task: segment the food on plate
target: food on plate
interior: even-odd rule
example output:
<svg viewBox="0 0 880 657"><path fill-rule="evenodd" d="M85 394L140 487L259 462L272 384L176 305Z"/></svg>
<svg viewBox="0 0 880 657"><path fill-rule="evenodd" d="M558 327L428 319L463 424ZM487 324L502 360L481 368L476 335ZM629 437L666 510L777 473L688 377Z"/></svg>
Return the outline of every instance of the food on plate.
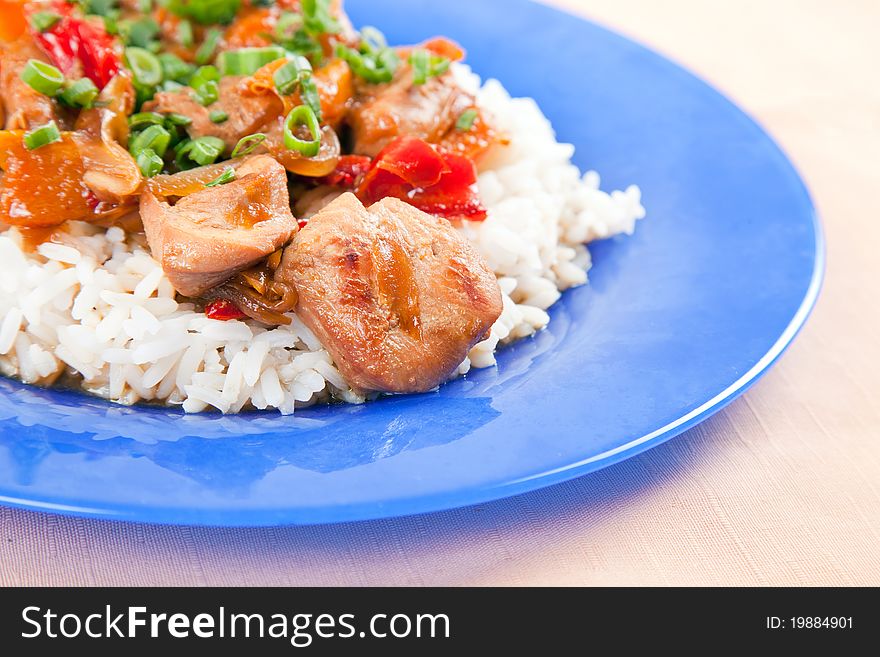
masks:
<svg viewBox="0 0 880 657"><path fill-rule="evenodd" d="M446 219L435 217L391 196L366 207L351 193L346 193L315 214L285 250L274 278L296 290L299 316L327 349L345 379L358 391L424 392L437 387L459 366L473 345L486 335L502 312L502 299L497 280L485 261Z"/></svg>
<svg viewBox="0 0 880 657"><path fill-rule="evenodd" d="M298 229L298 223L291 213L285 168L269 155L257 155L236 166L229 166L219 176L230 174L231 180L215 187L202 186L199 190L181 197L172 205L157 184L155 194L149 182L140 197L140 215L152 257L159 262L172 285L182 296L199 297L233 277L237 273L262 261L287 243Z"/></svg>
<svg viewBox="0 0 880 657"><path fill-rule="evenodd" d="M492 366L498 346L531 335L549 323L548 309L566 288L586 283L589 241L632 230L643 214L638 187L606 194L593 171L582 176L532 99L511 99L497 81L482 82L466 67L464 48L442 36L415 45L391 46L375 27L353 28L339 0L167 0L153 3L34 1L1 4L4 29L0 46L0 367L1 373L32 384L73 386L120 403L153 402L182 406L187 412L275 408L287 414L299 407L329 401L362 402L382 394L427 392L474 367Z"/></svg>

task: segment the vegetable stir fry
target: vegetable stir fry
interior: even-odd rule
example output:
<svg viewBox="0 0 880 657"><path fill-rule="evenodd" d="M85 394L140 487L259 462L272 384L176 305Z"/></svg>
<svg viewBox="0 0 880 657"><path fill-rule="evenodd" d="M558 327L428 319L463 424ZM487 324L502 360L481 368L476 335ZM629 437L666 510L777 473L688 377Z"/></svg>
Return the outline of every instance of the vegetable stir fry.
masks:
<svg viewBox="0 0 880 657"><path fill-rule="evenodd" d="M269 324L282 324L297 301L295 293L276 280L281 250L314 214L343 193L352 192L366 207L390 197L448 221L480 221L487 217L475 185L479 160L492 145L504 140L472 96L456 85L451 65L465 56L460 46L440 36L415 46L392 47L375 27L355 32L338 0L37 0L0 5L3 29L0 56L0 152L0 224L47 231L75 220L145 232L152 252L180 293L203 302L211 318L232 319L247 316Z"/></svg>

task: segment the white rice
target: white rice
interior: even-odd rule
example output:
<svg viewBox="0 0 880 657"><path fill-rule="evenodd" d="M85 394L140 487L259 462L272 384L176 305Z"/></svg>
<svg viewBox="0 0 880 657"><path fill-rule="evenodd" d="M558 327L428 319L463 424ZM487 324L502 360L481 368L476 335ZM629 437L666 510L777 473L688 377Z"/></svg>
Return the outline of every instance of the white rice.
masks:
<svg viewBox="0 0 880 657"><path fill-rule="evenodd" d="M249 406L292 414L294 409L336 397L354 403L365 401L348 387L319 341L293 314L291 325L269 330L253 322L211 320L188 304L177 304L173 288L145 247L118 228L103 230L73 221L59 243L44 243L32 254L23 249L22 236L14 227L0 235L0 372L28 383L50 385L63 374L78 378L86 391L125 404L152 400L181 405L189 413L213 408L231 414ZM533 334L549 323L548 309L566 288L586 283L591 259L584 243L620 233L630 234L645 213L637 186L608 194L599 190L599 176L593 171L582 176L571 162L573 146L557 143L551 126L532 99L511 99L499 82L492 80L483 85L464 65L456 68L458 83L476 93L480 104L491 112L512 143L491 153L479 178L479 189L490 215L484 222L465 225L461 231L478 249L498 276L505 307L488 338L474 347L457 372L494 365L497 345Z"/></svg>

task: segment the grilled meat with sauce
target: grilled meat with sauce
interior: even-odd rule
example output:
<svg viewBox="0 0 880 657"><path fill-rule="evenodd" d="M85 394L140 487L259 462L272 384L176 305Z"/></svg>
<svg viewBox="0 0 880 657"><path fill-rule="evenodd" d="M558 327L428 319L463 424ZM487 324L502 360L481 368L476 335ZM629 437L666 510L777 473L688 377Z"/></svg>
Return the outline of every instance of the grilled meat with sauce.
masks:
<svg viewBox="0 0 880 657"><path fill-rule="evenodd" d="M496 278L483 259L448 221L431 216L397 199L387 198L366 209L353 194L345 194L313 216L285 250L275 278L295 289L299 298L297 313L322 342L351 386L364 391L411 393L429 391L448 379L466 356L471 347L485 336L502 311L502 297Z"/></svg>

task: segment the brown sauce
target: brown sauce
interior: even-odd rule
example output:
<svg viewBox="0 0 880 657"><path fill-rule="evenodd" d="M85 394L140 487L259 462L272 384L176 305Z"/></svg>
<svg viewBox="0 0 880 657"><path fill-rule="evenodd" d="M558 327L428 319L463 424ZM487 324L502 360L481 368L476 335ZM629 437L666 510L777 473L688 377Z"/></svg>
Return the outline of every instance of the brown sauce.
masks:
<svg viewBox="0 0 880 657"><path fill-rule="evenodd" d="M398 328L413 339L421 340L421 326L418 293L411 262L402 246L395 241L380 238L375 244L373 256L377 279L379 302L397 318Z"/></svg>

